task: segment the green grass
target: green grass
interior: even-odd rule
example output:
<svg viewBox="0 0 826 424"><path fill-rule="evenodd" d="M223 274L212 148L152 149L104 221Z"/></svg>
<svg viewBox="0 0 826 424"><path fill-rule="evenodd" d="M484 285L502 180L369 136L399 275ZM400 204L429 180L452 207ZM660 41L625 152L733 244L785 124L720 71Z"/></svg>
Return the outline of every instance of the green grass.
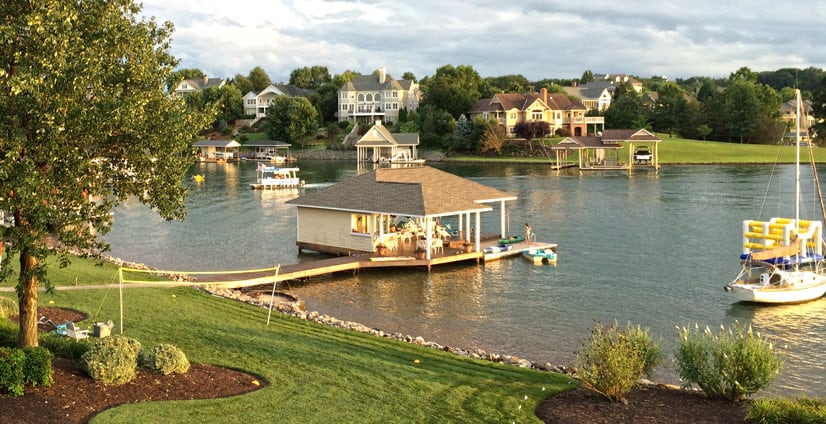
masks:
<svg viewBox="0 0 826 424"><path fill-rule="evenodd" d="M266 309L216 297L191 288L129 288L124 291L124 335L138 339L145 347L160 343L170 343L182 349L192 362L210 363L242 370L263 378L270 384L261 390L229 399L153 402L125 405L103 412L92 422L171 422L182 423L239 422L539 422L532 412L540 401L551 395L573 387L573 381L561 375L468 359L420 346L329 327L276 313L268 327ZM80 326L87 329L93 321L114 320L116 334L120 325L117 289L76 289L41 294L40 303L86 311L91 317ZM99 282L111 279L111 269L91 267L76 259L65 274L51 276L56 286L74 285L72 268L77 267L99 270L99 275L88 277ZM2 296L15 296L7 292Z"/></svg>
<svg viewBox="0 0 826 424"><path fill-rule="evenodd" d="M670 164L711 164L762 163L768 164L779 163L795 163L795 148L791 146L745 144L694 140L670 137L666 134L658 134L662 141L657 145L659 163L663 165ZM452 156L446 160L463 161L491 161L502 162L543 163L555 159L555 155L548 146L558 144L561 138L535 140L534 144L544 143L546 147L544 153L540 146L535 149L538 158L502 157ZM815 162L826 162L826 148L814 148ZM625 145L619 152L620 161L627 162L629 145ZM809 161L807 148L801 148L801 159L804 163ZM576 161L576 154L575 150L571 155L569 160Z"/></svg>
<svg viewBox="0 0 826 424"><path fill-rule="evenodd" d="M748 408L747 417L757 423L821 423L826 422L826 399L822 399L804 397L793 400L780 398L755 400Z"/></svg>
<svg viewBox="0 0 826 424"><path fill-rule="evenodd" d="M113 284L118 284L118 267L110 262L102 262L93 260L70 257L71 265L65 268L61 268L56 257L49 257L46 262L48 273L46 277L56 285L71 286L83 286ZM19 261L16 254L10 258L9 268L11 273L8 279L0 283L0 288L16 286L19 273ZM142 273L139 278L148 280L163 281L161 277ZM130 278L136 278L133 274Z"/></svg>

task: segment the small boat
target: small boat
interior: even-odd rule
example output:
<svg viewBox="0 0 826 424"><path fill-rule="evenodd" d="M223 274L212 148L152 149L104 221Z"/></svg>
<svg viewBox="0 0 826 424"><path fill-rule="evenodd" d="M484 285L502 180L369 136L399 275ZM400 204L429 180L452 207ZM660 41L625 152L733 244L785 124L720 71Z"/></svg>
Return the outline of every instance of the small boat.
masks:
<svg viewBox="0 0 826 424"><path fill-rule="evenodd" d="M813 300L823 297L826 292L826 263L824 257L823 222L818 220L804 220L799 218L800 192L800 119L802 104L799 89L796 91L797 117L796 164L794 202L788 203L795 208L794 218L775 217L768 221L745 220L742 224L743 238L740 258L741 268L736 278L725 286L725 290L731 294L736 301L770 304L799 303ZM820 197L819 185L816 194Z"/></svg>
<svg viewBox="0 0 826 424"><path fill-rule="evenodd" d="M297 175L299 168L285 168L265 166L263 163L259 162L257 170L257 175L256 182L249 185L254 189L269 189L292 188L297 188L304 185L304 181L299 179Z"/></svg>
<svg viewBox="0 0 826 424"><path fill-rule="evenodd" d="M556 265L557 263L557 253L550 249L529 249L522 252L523 257L531 260L537 265L545 263Z"/></svg>
<svg viewBox="0 0 826 424"><path fill-rule="evenodd" d="M512 250L513 246L512 244L507 244L503 245L499 245L495 246L487 247L483 249L483 253L499 253Z"/></svg>
<svg viewBox="0 0 826 424"><path fill-rule="evenodd" d="M499 245L503 245L519 243L525 241L525 238L522 236L511 236L511 237L504 239L499 239L498 242Z"/></svg>

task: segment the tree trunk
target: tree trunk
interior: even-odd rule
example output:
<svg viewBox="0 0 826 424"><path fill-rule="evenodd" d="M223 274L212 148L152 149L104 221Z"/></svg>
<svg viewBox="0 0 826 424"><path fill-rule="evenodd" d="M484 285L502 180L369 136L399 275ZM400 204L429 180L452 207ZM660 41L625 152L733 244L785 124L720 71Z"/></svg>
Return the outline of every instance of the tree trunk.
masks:
<svg viewBox="0 0 826 424"><path fill-rule="evenodd" d="M39 259L30 255L26 250L20 253L20 281L18 293L19 305L19 337L18 346L21 348L38 346L38 336L37 329L38 319L37 315L38 295L38 278L34 272L39 265Z"/></svg>

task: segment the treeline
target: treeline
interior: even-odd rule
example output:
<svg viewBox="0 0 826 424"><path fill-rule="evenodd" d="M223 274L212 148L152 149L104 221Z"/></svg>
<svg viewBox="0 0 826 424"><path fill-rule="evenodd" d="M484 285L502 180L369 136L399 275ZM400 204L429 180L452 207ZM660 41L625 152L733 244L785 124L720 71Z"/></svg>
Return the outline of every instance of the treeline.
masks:
<svg viewBox="0 0 826 424"><path fill-rule="evenodd" d="M816 122L826 118L826 72L817 68L785 68L774 71L754 72L744 66L725 78L695 77L670 81L664 78L631 76L644 84L643 92L637 92L627 83L617 85L611 107L604 111L592 111L588 114L605 116L606 128L642 128L686 138L732 142L769 144L777 143L788 129L780 118L780 104L793 98L795 88L801 89L804 99L811 101ZM498 150L505 137L488 122L471 122L463 117L479 99L491 97L495 93L534 93L545 87L550 92L563 93L566 86L580 85L594 80L594 74L588 69L578 79L547 79L532 81L518 74L483 78L469 65L445 65L418 81L423 97L418 111L402 111L398 122L387 122L395 132L419 132L423 146L465 151ZM270 113L279 115L265 128L273 137L289 142L300 143L321 128L326 128L330 142L340 138L350 128L337 122L338 89L360 73L349 70L333 76L324 65L294 69L287 84L314 91L307 99L284 100L270 108ZM203 111L212 106L218 108L213 128L222 129L235 120L244 117L242 96L251 91L257 93L273 83L263 68L255 67L247 75L237 74L221 88L212 88L186 97L189 106ZM203 78L204 74L198 69L182 69L168 82L171 89L181 80ZM406 72L393 78L417 81L414 74ZM823 123L817 123L812 132L826 134ZM286 126L297 121L303 121L290 132Z"/></svg>

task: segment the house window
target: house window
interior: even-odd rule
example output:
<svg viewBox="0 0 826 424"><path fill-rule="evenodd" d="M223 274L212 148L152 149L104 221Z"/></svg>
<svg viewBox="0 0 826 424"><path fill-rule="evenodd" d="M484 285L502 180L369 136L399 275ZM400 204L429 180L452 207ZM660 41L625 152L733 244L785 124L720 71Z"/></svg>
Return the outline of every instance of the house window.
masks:
<svg viewBox="0 0 826 424"><path fill-rule="evenodd" d="M543 119L543 115L542 111L532 111L532 120L536 121L540 121Z"/></svg>
<svg viewBox="0 0 826 424"><path fill-rule="evenodd" d="M376 94L375 97L375 101L377 101L377 102L381 100L381 96L380 94Z"/></svg>
<svg viewBox="0 0 826 424"><path fill-rule="evenodd" d="M516 113L514 112L510 112L509 115L509 119L516 119Z"/></svg>
<svg viewBox="0 0 826 424"><path fill-rule="evenodd" d="M351 214L351 223L352 233L369 234L368 215L362 214Z"/></svg>
<svg viewBox="0 0 826 424"><path fill-rule="evenodd" d="M371 102L373 100L372 95L373 94L367 94L366 99L366 101Z"/></svg>
<svg viewBox="0 0 826 424"><path fill-rule="evenodd" d="M364 100L364 96L363 94L359 94L358 96L358 100L359 102L363 102Z"/></svg>
<svg viewBox="0 0 826 424"><path fill-rule="evenodd" d="M392 93L392 97L396 98L398 97L398 93L397 91L393 91Z"/></svg>

